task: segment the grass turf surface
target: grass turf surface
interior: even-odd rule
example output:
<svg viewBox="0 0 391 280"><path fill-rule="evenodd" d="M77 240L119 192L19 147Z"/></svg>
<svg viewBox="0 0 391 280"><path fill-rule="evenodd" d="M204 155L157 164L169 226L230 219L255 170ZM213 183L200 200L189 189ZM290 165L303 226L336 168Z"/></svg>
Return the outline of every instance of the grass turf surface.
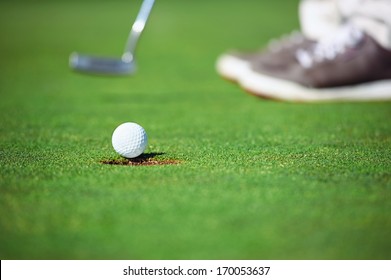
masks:
<svg viewBox="0 0 391 280"><path fill-rule="evenodd" d="M220 79L215 72L214 63L219 54L233 47L253 49L266 44L268 40L298 27L295 1L245 1L157 1L138 50L139 70L135 76L118 78L94 77L72 73L67 66L68 55L75 50L87 53L119 56L130 26L139 6L140 1L28 2L0 2L0 57L0 117L0 255L1 259L389 259L391 255L391 110L390 103L295 104L260 100L244 94L238 87ZM157 160L180 160L180 164L160 166L126 166L104 165L99 162L119 159L111 147L111 133L117 125L126 121L136 121L145 127L150 140L146 153L155 153Z"/></svg>

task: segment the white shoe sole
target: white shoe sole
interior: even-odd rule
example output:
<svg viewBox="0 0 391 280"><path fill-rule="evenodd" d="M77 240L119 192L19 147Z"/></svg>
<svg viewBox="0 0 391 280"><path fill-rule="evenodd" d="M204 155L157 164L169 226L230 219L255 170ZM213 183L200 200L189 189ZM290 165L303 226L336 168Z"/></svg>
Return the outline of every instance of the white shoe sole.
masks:
<svg viewBox="0 0 391 280"><path fill-rule="evenodd" d="M238 82L241 78L247 71L250 66L249 62L246 61L232 55L228 54L222 54L217 60L216 65L216 69L219 75L220 75L224 78L230 80L234 82Z"/></svg>
<svg viewBox="0 0 391 280"><path fill-rule="evenodd" d="M250 67L247 67L246 70L241 72L239 83L243 89L250 93L261 97L286 101L301 102L343 101L376 101L391 100L391 80L385 80L350 86L330 88L309 88L293 82L286 80L275 78L252 71Z"/></svg>

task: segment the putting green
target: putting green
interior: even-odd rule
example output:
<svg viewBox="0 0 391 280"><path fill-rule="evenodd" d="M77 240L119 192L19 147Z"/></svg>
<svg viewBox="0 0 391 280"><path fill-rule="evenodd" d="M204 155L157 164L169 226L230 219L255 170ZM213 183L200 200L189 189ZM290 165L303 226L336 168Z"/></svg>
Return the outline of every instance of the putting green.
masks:
<svg viewBox="0 0 391 280"><path fill-rule="evenodd" d="M105 77L80 75L69 70L67 59L72 51L101 55L120 56L130 27L141 1L12 1L0 3L0 97L0 255L1 259L391 259L391 103L294 104L261 100L245 94L235 85L222 80L215 72L214 65L218 55L231 48L254 49L266 45L268 40L298 27L296 13L298 1L188 1L157 1L139 45L137 75L124 77ZM137 122L147 130L149 142L146 152L155 161L175 161L176 164L141 166L114 165L100 163L121 161L111 146L111 135L116 126L127 121Z"/></svg>

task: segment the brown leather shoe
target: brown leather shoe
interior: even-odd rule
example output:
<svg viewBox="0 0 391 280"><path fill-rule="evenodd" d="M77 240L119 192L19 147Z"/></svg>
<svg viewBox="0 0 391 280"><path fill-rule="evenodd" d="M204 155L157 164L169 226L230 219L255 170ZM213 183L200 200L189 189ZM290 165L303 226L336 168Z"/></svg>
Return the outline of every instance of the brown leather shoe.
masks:
<svg viewBox="0 0 391 280"><path fill-rule="evenodd" d="M297 50L315 44L315 42L304 37L304 35L296 31L278 40L275 40L270 43L267 49L258 51L250 52L231 51L221 55L217 60L216 67L218 73L224 78L236 82L239 80L242 74L246 72L251 63L256 63L260 65L265 65L271 68L278 68L283 66L295 59L295 54Z"/></svg>
<svg viewBox="0 0 391 280"><path fill-rule="evenodd" d="M333 38L319 43L307 49L303 48L297 50L294 60L283 67L276 68L270 67L261 62L256 61L247 68L247 72L242 74L239 82L244 89L260 97L291 101L302 101L306 102L346 100L350 101L371 100L391 100L391 51L382 47L370 36L352 26L344 26Z"/></svg>

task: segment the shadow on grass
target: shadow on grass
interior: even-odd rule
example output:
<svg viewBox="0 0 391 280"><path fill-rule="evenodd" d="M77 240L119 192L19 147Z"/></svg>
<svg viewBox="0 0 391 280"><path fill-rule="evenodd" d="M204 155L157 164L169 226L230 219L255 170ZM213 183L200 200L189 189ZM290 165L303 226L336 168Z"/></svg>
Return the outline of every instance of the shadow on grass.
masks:
<svg viewBox="0 0 391 280"><path fill-rule="evenodd" d="M163 165L169 165L178 164L181 162L180 161L172 159L161 159L157 158L158 156L166 154L164 153L155 153L151 152L153 153L145 153L135 158L129 159L125 158L121 158L105 160L99 162L103 164L114 165L137 166Z"/></svg>

